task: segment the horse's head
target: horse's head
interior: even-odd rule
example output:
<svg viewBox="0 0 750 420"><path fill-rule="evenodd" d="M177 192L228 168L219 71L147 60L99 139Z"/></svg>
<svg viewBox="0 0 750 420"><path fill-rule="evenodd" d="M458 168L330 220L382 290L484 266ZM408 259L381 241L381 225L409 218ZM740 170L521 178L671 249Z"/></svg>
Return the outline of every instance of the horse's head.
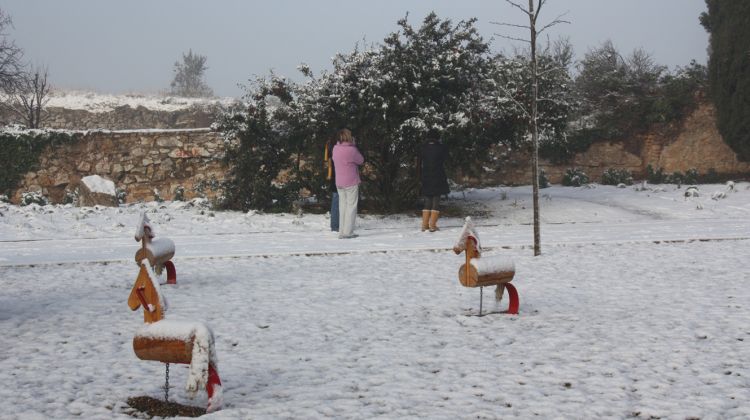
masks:
<svg viewBox="0 0 750 420"><path fill-rule="evenodd" d="M137 226L136 231L134 237L136 241L149 240L155 237L155 234L153 229L148 218L147 213L143 212Z"/></svg>

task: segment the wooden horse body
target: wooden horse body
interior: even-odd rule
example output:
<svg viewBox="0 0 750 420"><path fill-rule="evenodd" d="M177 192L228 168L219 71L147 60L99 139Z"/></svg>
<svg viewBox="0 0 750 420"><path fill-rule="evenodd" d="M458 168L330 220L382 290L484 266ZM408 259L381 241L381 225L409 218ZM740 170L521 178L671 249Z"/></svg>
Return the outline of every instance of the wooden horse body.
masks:
<svg viewBox="0 0 750 420"><path fill-rule="evenodd" d="M190 364L187 387L188 392L193 393L203 386L206 390L208 395L208 412L214 411L220 408L222 402L221 381L218 374L213 334L207 326L199 322L165 320L164 315L167 308L167 302L160 292L158 282L148 260L144 258L140 263L140 271L127 301L131 311L143 307L145 325L134 335L133 344L134 352L138 358L166 363Z"/></svg>
<svg viewBox="0 0 750 420"><path fill-rule="evenodd" d="M453 247L453 251L457 254L465 252L465 262L459 269L458 275L460 283L465 287L480 287L480 316L482 316L482 288L488 286L497 286L495 292L496 300L500 301L507 288L510 300L509 309L503 313L518 314L519 300L516 288L510 283L515 275L515 267L512 261L503 257L496 256L481 258L481 247L478 235L469 216L467 219L459 239Z"/></svg>

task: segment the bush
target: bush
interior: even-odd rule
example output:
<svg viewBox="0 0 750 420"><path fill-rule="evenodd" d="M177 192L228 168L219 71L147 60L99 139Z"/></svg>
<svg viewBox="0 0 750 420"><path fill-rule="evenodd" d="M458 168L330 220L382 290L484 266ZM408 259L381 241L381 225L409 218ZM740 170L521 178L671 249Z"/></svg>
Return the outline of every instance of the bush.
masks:
<svg viewBox="0 0 750 420"><path fill-rule="evenodd" d="M681 185L685 183L685 175L678 171L676 171L667 177L667 182L670 183L674 184Z"/></svg>
<svg viewBox="0 0 750 420"><path fill-rule="evenodd" d="M698 183L698 173L697 169L693 168L690 169L685 172L684 183L686 184L694 184Z"/></svg>
<svg viewBox="0 0 750 420"><path fill-rule="evenodd" d="M549 180L546 175L545 171L542 168L539 173L539 188L548 188L550 185Z"/></svg>
<svg viewBox="0 0 750 420"><path fill-rule="evenodd" d="M651 184L661 184L665 182L667 178L664 173L663 168L659 168L655 170L650 163L646 168L647 172L647 181Z"/></svg>
<svg viewBox="0 0 750 420"><path fill-rule="evenodd" d="M577 168L568 168L565 173L562 180L562 184L565 186L573 186L578 187L589 183L589 178L581 169Z"/></svg>
<svg viewBox="0 0 750 420"><path fill-rule="evenodd" d="M620 184L631 185L633 184L633 179L632 175L629 171L622 169L616 169L610 168L605 170L602 176L602 184L605 185L615 185L615 186Z"/></svg>
<svg viewBox="0 0 750 420"><path fill-rule="evenodd" d="M22 193L20 204L22 206L27 206L31 204L37 204L43 206L48 204L48 200L41 192L35 191L26 192Z"/></svg>
<svg viewBox="0 0 750 420"><path fill-rule="evenodd" d="M116 197L118 201L119 204L124 204L126 201L127 196L127 192L123 189L119 188L116 188Z"/></svg>
<svg viewBox="0 0 750 420"><path fill-rule="evenodd" d="M707 172L702 178L703 183L717 183L720 181L720 177L714 168L709 168ZM697 170L696 173L696 178L698 177L697 174Z"/></svg>
<svg viewBox="0 0 750 420"><path fill-rule="evenodd" d="M181 186L176 187L175 191L174 192L174 196L173 201L184 201L184 194L185 190L183 186L179 185Z"/></svg>
<svg viewBox="0 0 750 420"><path fill-rule="evenodd" d="M70 204L75 205L79 202L79 198L78 189L76 189L72 191L66 191L63 199L62 204Z"/></svg>

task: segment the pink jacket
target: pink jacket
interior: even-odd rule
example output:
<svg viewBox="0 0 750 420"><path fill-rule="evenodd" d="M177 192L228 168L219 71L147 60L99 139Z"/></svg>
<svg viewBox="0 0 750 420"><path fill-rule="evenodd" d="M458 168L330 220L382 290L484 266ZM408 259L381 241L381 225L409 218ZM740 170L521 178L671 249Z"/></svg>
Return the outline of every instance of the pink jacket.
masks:
<svg viewBox="0 0 750 420"><path fill-rule="evenodd" d="M364 163L364 159L354 143L338 143L333 147L332 157L335 169L335 183L338 188L344 188L359 185L361 181L359 176L358 167Z"/></svg>

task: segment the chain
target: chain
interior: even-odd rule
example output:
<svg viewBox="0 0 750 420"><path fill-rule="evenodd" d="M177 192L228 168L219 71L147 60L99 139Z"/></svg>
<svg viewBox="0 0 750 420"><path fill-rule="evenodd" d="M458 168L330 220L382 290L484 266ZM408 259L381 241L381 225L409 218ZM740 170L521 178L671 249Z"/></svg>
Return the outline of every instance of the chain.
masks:
<svg viewBox="0 0 750 420"><path fill-rule="evenodd" d="M169 394L169 363L166 363L165 381L164 392L165 402L168 402Z"/></svg>

